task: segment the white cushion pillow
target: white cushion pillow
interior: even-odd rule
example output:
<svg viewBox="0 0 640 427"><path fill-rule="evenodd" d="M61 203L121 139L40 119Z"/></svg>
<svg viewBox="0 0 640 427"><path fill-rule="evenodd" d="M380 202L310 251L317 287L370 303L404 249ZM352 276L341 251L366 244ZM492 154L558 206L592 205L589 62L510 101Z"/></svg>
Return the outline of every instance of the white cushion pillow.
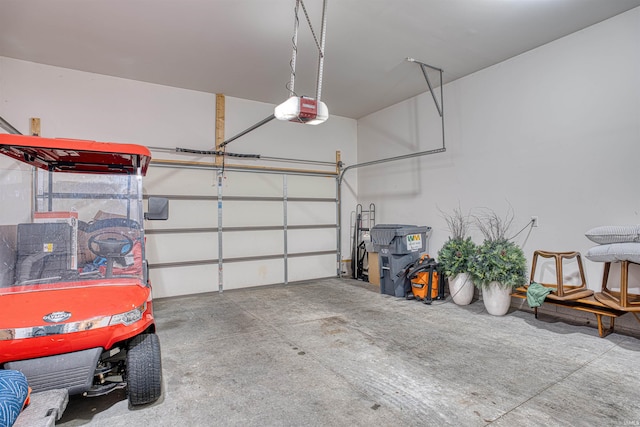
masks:
<svg viewBox="0 0 640 427"><path fill-rule="evenodd" d="M621 226L602 226L594 228L586 232L585 236L592 241L599 244L625 243L630 242L640 242L640 225L623 225Z"/></svg>
<svg viewBox="0 0 640 427"><path fill-rule="evenodd" d="M587 253L586 256L589 260L599 262L608 262L629 261L640 264L640 243L614 243L612 244L605 244L592 247Z"/></svg>

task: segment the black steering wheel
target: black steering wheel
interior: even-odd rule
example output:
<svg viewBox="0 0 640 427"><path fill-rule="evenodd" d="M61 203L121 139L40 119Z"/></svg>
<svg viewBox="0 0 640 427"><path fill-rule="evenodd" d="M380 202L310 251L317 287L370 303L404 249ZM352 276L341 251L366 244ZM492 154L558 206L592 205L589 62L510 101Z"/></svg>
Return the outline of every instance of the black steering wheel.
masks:
<svg viewBox="0 0 640 427"><path fill-rule="evenodd" d="M110 230L91 236L88 241L88 246L91 252L99 257L106 258L107 262L106 271L106 277L112 277L114 261L119 258L123 258L133 250L133 240L123 232L119 232Z"/></svg>

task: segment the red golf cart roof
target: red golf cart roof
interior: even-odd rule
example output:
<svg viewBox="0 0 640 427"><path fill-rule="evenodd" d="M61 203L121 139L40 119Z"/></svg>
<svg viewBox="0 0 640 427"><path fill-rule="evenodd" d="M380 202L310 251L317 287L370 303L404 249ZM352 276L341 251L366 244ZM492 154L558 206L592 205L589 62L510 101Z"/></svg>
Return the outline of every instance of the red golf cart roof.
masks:
<svg viewBox="0 0 640 427"><path fill-rule="evenodd" d="M139 145L69 139L47 138L32 136L8 134L0 134L0 153L4 154L17 160L46 170L85 173L109 173L136 174L139 165L144 176L151 158L149 149Z"/></svg>

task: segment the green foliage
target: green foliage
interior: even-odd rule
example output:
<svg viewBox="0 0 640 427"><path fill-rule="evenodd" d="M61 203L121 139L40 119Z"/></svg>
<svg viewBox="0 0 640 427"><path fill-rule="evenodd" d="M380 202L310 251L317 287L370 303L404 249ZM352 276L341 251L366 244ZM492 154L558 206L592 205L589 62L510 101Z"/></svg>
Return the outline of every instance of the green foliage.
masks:
<svg viewBox="0 0 640 427"><path fill-rule="evenodd" d="M455 239L450 238L443 246L438 253L438 262L443 273L448 277L454 277L456 274L469 272L471 263L473 262L473 257L478 249L469 236L465 239Z"/></svg>
<svg viewBox="0 0 640 427"><path fill-rule="evenodd" d="M469 272L476 286L480 288L486 286L491 282L495 281L500 283L502 287L511 288L520 286L526 283L527 277L526 259L521 248L514 243L504 239L497 240L485 240L477 249Z"/></svg>

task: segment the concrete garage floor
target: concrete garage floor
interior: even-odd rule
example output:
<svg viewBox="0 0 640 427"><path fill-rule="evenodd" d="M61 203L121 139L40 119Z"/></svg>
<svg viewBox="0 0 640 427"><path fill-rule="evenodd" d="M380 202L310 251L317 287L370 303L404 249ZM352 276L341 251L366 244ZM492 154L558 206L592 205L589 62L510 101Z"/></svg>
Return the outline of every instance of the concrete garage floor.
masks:
<svg viewBox="0 0 640 427"><path fill-rule="evenodd" d="M162 349L164 393L160 401L150 406L130 410L122 390L94 400L73 396L59 425L132 426L419 426L611 426L640 425L640 339L617 334L601 339L593 327L572 325L556 319L536 320L530 312L514 311L501 318L487 314L480 300L464 308L449 302L435 302L432 306L379 294L371 284L349 280L329 279L158 300L154 303Z"/></svg>

